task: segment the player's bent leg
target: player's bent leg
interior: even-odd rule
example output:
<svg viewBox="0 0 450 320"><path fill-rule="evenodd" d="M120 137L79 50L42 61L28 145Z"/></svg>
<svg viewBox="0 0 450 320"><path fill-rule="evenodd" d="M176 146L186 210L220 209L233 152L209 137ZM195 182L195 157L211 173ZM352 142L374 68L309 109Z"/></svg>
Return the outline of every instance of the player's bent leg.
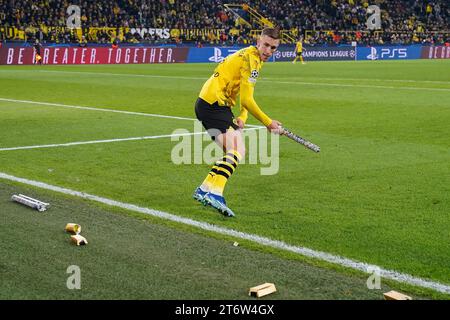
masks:
<svg viewBox="0 0 450 320"><path fill-rule="evenodd" d="M216 136L221 133L221 130L213 129L222 126L221 122L217 120L222 118L224 113L224 109L216 108L215 106L211 105L201 98L197 98L195 105L195 113L198 120L202 122L203 127L207 130L213 140L215 140ZM204 199L205 194L210 191L213 184L217 169L216 164L210 170L205 178L201 184L194 192L192 196L196 200L204 204L205 204ZM219 115L216 113L219 112Z"/></svg>
<svg viewBox="0 0 450 320"><path fill-rule="evenodd" d="M228 207L223 196L223 191L228 180L234 172L239 162L245 154L245 146L242 135L242 131L231 129L216 137L216 141L222 148L225 152L225 156L221 160L217 161L215 166L216 170L216 175L210 192L204 196L205 202L213 207L226 216L234 216L234 213Z"/></svg>
<svg viewBox="0 0 450 320"><path fill-rule="evenodd" d="M198 201L205 205L208 204L204 197L208 192L210 192L214 184L215 178L218 172L219 167L219 163L217 162L216 162L208 173L206 177L200 186L194 191L193 198ZM223 150L222 144L216 140L217 136L223 134L219 131L221 130L213 129L208 129L208 132L213 138L222 148Z"/></svg>
<svg viewBox="0 0 450 320"><path fill-rule="evenodd" d="M224 134L218 135L216 139L217 143L223 148L224 152L237 152L242 157L244 157L246 152L245 147L244 141L242 136L242 132L243 131L239 130L230 129Z"/></svg>
<svg viewBox="0 0 450 320"><path fill-rule="evenodd" d="M234 214L226 205L223 195L223 190L228 179L234 172L245 151L242 135L237 124L229 107L222 107L216 104L211 105L200 98L196 102L195 109L196 115L213 140L224 150L225 155L214 164L207 176L200 186L194 191L193 198L205 204L211 205L222 214L229 216L234 216Z"/></svg>

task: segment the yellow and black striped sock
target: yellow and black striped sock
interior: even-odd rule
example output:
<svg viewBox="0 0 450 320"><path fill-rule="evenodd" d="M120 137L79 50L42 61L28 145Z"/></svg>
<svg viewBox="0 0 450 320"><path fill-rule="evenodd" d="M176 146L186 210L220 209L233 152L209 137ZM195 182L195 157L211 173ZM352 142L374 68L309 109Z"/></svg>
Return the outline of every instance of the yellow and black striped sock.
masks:
<svg viewBox="0 0 450 320"><path fill-rule="evenodd" d="M238 164L241 159L241 155L237 151L233 150L234 151L228 151L224 157L220 160L216 162L211 171L215 174L210 191L215 194L222 195L226 184L228 180L234 172Z"/></svg>
<svg viewBox="0 0 450 320"><path fill-rule="evenodd" d="M213 185L217 170L217 166L215 165L214 165L203 182L200 187L203 191L207 191L207 192L211 191Z"/></svg>

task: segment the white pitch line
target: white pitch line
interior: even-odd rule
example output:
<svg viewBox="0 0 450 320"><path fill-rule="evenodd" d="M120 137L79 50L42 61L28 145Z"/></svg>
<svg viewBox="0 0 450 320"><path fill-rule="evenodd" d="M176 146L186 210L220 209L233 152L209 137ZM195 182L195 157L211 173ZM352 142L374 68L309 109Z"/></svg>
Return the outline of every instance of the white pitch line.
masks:
<svg viewBox="0 0 450 320"><path fill-rule="evenodd" d="M374 270L379 271L380 276L389 279L408 284L431 289L446 294L450 294L450 286L448 285L420 278L405 274L392 270L383 269L377 266L361 262L319 251L307 248L290 245L284 242L268 238L253 234L246 233L232 229L218 226L204 222L182 217L169 213L109 199L69 189L51 185L41 182L17 177L0 172L0 179L4 179L36 187L101 203L111 206L145 214L167 220L196 227L201 229L250 241L266 246L296 253L305 256L371 274Z"/></svg>
<svg viewBox="0 0 450 320"><path fill-rule="evenodd" d="M140 74L118 73L94 72L70 71L44 70L33 70L31 72L52 73L58 73L67 74L71 73L78 74L97 75L120 76L136 77L159 78L166 78L170 79L174 78L184 80L206 80L206 77L192 77L174 76L154 75ZM391 82L421 83L440 84L450 84L450 81L419 80L405 79L382 79L360 78L313 78L319 80L325 80L348 81L362 81ZM265 76L264 79L275 82L282 81L285 79L279 78L267 78ZM20 70L23 72L30 72L29 70ZM3 71L9 71L7 70L0 70ZM14 70L15 73L18 70Z"/></svg>
<svg viewBox="0 0 450 320"><path fill-rule="evenodd" d="M36 72L49 73L59 73L72 74L70 73L79 74L98 75L117 76L121 76L151 78L171 79L190 80L201 80L206 81L208 77L193 77L177 76L155 75L139 74L119 73L115 73L93 72L71 71L66 71L46 70L32 70ZM25 70L28 72L31 70Z"/></svg>
<svg viewBox="0 0 450 320"><path fill-rule="evenodd" d="M369 85L347 84L322 83L310 82L287 81L277 81L277 83L286 84L297 84L314 86L318 86L341 87L354 87L363 88L386 89L393 89L406 90L410 90L417 91L415 90L434 91L439 91L450 92L450 88L438 88L416 87L399 87L391 86ZM264 82L272 82L270 81L261 81Z"/></svg>
<svg viewBox="0 0 450 320"><path fill-rule="evenodd" d="M6 98L1 98L0 96L0 101L10 102L17 103L31 104L49 106L85 110L92 111L107 112L123 114L132 115L163 118L182 120L199 121L195 118L190 118L184 117L155 114L128 111L112 109L93 107L82 106L61 104L59 103L53 103L37 101L25 100L21 100ZM262 126L256 125L246 124L247 127L259 128Z"/></svg>
<svg viewBox="0 0 450 320"><path fill-rule="evenodd" d="M86 141L65 143L59 144L36 145L30 146L25 146L4 148L0 148L0 152L5 151L25 150L29 149L48 148L63 147L67 147L81 145L94 144L109 143L127 141L134 141L154 139L173 137L189 136L194 135L202 135L207 133L205 132L196 132L192 133L174 134L151 136L136 137L124 138L112 139L100 140ZM260 129L266 127L254 127L252 128L246 128L242 130L244 131L255 130Z"/></svg>
<svg viewBox="0 0 450 320"><path fill-rule="evenodd" d="M324 78L324 77L306 78L294 77L290 79L311 80L325 80L348 81L363 81L386 82L394 82L403 83L401 82L410 83L420 83L441 84L445 84L450 85L450 81L444 81L422 80L400 79L381 79L359 78ZM284 81L287 79L285 78L263 78L265 79L279 81Z"/></svg>
<svg viewBox="0 0 450 320"><path fill-rule="evenodd" d="M262 79L258 82L269 83L289 84L322 86L345 87L370 88L379 89L391 89L410 90L439 91L450 92L450 88L435 88L413 87L402 87L390 86L370 85L348 84L325 83L317 82L291 81L285 81L271 80L266 80ZM175 79L188 80L206 80L206 77L193 77L173 76L151 75L116 73L90 72L68 71L42 70L38 70L34 72L55 73L69 74L72 73L77 74L96 75L115 76L136 77L159 78ZM378 79L382 81L384 79Z"/></svg>
<svg viewBox="0 0 450 320"><path fill-rule="evenodd" d="M58 144L39 145L27 146L14 147L6 148L0 148L0 151L7 151L22 150L31 149L46 148L63 147L67 147L80 145L95 144L108 143L126 141L134 141L152 139L181 136L186 136L193 135L204 134L204 132L200 132L196 133L176 134L170 135L148 136L139 137L123 138L116 139L98 140L88 141L74 142Z"/></svg>
<svg viewBox="0 0 450 320"><path fill-rule="evenodd" d="M57 103L42 102L38 101L25 100L21 100L6 98L1 98L0 96L0 101L10 102L17 103L32 104L50 106L65 108L77 109L93 111L108 112L123 114L132 115L144 116L151 117L166 118L182 120L188 120L193 121L198 119L184 117L172 116L156 114L145 113L120 110L102 108L82 106L73 105L69 105Z"/></svg>

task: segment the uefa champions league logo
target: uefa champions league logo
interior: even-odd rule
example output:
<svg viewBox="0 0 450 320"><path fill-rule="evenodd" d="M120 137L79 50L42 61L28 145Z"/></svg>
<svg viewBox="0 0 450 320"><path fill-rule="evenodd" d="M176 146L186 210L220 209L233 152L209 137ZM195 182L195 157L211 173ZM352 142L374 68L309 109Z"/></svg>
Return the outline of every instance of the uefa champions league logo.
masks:
<svg viewBox="0 0 450 320"><path fill-rule="evenodd" d="M258 77L259 73L257 70L252 70L251 73L251 78L257 79L256 78Z"/></svg>
<svg viewBox="0 0 450 320"><path fill-rule="evenodd" d="M277 50L273 55L275 58L276 59L280 59L282 57L282 53L281 52Z"/></svg>

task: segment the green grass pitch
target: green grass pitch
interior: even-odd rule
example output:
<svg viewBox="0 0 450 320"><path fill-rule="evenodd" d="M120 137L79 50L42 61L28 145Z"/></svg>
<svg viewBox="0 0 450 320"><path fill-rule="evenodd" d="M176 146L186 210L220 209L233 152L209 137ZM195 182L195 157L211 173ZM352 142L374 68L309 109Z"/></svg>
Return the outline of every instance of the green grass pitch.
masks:
<svg viewBox="0 0 450 320"><path fill-rule="evenodd" d="M177 143L167 138L9 151L0 151L0 172L35 180L214 224L357 260L422 278L450 285L450 86L449 61L416 60L412 61L328 62L301 64L266 63L261 71L255 92L255 99L264 111L293 131L319 145L322 152L316 154L287 139L280 139L280 166L277 175L260 176L261 165L242 164L229 182L225 194L228 204L236 213L236 218L226 219L212 210L204 208L190 197L209 169L209 164L173 165L170 152ZM0 67L0 149L16 147L172 134L175 129L193 130L193 121L96 111L20 102L19 100L101 108L193 118L193 105L203 83L214 69L214 64L177 64L173 65L57 66ZM259 124L250 116L250 124ZM13 184L2 179L4 186Z"/></svg>

